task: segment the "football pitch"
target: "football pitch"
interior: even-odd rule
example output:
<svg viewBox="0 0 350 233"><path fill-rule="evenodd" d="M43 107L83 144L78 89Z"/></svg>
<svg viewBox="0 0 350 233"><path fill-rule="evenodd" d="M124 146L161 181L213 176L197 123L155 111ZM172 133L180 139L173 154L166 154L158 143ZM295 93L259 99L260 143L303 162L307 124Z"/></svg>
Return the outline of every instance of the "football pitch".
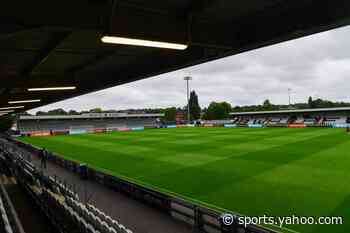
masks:
<svg viewBox="0 0 350 233"><path fill-rule="evenodd" d="M116 132L110 133L47 137L26 137L19 140L53 151L68 159L86 163L90 166L103 171L132 180L137 183L223 211L227 210L249 216L344 216L343 225L286 225L282 232L302 232L309 233L324 232L341 233L350 232L350 135L343 129L313 128L299 129L277 128L254 129L244 128L178 128L176 129L158 129L135 132Z"/></svg>

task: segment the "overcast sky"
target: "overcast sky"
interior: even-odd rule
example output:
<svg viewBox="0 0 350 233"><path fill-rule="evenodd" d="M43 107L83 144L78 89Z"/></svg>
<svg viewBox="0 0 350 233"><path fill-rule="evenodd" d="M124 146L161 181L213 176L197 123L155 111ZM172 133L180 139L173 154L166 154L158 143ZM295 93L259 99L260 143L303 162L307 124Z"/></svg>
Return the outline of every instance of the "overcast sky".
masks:
<svg viewBox="0 0 350 233"><path fill-rule="evenodd" d="M199 97L201 107L207 106L211 101L227 101L234 105L261 104L264 99L269 99L276 104L288 104L288 88L292 88L292 102L305 102L309 95L339 101L350 101L350 87L349 83L350 69L350 27L346 27L287 42L237 55L181 70L93 93L42 107L31 111L32 113L41 110L45 111L55 108L86 110L97 107L107 109L150 108L176 106L184 106L186 101L186 85L182 78L187 75L194 77L189 87L196 91Z"/></svg>

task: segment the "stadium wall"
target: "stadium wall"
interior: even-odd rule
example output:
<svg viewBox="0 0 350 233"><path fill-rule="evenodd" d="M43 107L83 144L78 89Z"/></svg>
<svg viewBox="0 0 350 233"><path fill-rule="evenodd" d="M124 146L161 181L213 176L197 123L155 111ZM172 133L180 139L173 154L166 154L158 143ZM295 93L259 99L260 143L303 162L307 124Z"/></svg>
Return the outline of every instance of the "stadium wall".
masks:
<svg viewBox="0 0 350 233"><path fill-rule="evenodd" d="M22 135L41 136L56 135L56 132L68 132L73 134L86 133L97 133L115 131L119 131L142 130L142 128L155 128L157 124L157 118L159 114L147 114L135 115L126 116L122 118L105 118L107 117L96 118L99 116L85 116L81 115L63 116L21 116L17 123L18 129ZM44 134L46 135L39 135Z"/></svg>
<svg viewBox="0 0 350 233"><path fill-rule="evenodd" d="M262 128L265 126L262 124L248 124L248 127L251 128Z"/></svg>
<svg viewBox="0 0 350 233"><path fill-rule="evenodd" d="M350 128L350 123L345 123L347 124L333 124L333 126L331 127L336 128Z"/></svg>
<svg viewBox="0 0 350 233"><path fill-rule="evenodd" d="M224 124L224 127L227 128L234 128L238 127L237 124Z"/></svg>
<svg viewBox="0 0 350 233"><path fill-rule="evenodd" d="M304 124L289 124L288 127L291 128L305 128L308 127Z"/></svg>
<svg viewBox="0 0 350 233"><path fill-rule="evenodd" d="M207 233L225 233L234 232L257 233L277 233L277 232L263 227L261 226L249 225L245 228L244 226L238 224L238 215L235 214L236 218L232 225L228 226L222 223L221 219L222 213L218 211L210 209L201 205L190 202L181 198L154 190L115 176L87 167L86 178L92 180L108 187L116 191L123 193L144 203L157 208L167 213L175 219L182 221L194 227L198 232ZM48 158L50 161L74 173L80 173L80 164L73 161L67 160L56 154L50 154ZM29 144L18 141L16 141L16 144L35 154L39 154L39 149Z"/></svg>
<svg viewBox="0 0 350 233"><path fill-rule="evenodd" d="M70 131L69 129L69 134L72 135L82 134L86 134L87 132L87 130L83 129L71 129Z"/></svg>

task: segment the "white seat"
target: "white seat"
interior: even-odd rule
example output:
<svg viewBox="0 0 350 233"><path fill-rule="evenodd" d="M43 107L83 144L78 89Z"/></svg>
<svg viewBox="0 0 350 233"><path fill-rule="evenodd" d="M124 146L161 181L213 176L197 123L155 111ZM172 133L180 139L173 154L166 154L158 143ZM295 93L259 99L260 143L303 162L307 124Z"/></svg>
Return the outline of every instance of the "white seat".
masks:
<svg viewBox="0 0 350 233"><path fill-rule="evenodd" d="M2 214L2 218L4 223L4 225L9 225L10 227L10 224L8 218L6 214Z"/></svg>
<svg viewBox="0 0 350 233"><path fill-rule="evenodd" d="M108 232L109 231L109 227L107 223L104 221L103 221L101 225L102 226L101 229L102 227L102 232Z"/></svg>
<svg viewBox="0 0 350 233"><path fill-rule="evenodd" d="M89 209L91 212L93 209L93 208L91 204L87 204L86 206L88 210Z"/></svg>
<svg viewBox="0 0 350 233"><path fill-rule="evenodd" d="M87 219L91 222L95 221L94 220L94 216L92 212L88 212Z"/></svg>
<svg viewBox="0 0 350 233"><path fill-rule="evenodd" d="M103 231L102 221L101 221L98 217L96 227L98 231L99 229L102 233Z"/></svg>
<svg viewBox="0 0 350 233"><path fill-rule="evenodd" d="M113 220L113 225L112 223L113 228L117 230L118 233L119 233L120 229L121 231L120 224L117 222L119 221Z"/></svg>
<svg viewBox="0 0 350 233"><path fill-rule="evenodd" d="M107 232L112 233L117 233L117 232L114 228L110 227L109 226L109 231Z"/></svg>
<svg viewBox="0 0 350 233"><path fill-rule="evenodd" d="M5 229L6 233L13 233L12 228L11 229L10 225L5 225Z"/></svg>
<svg viewBox="0 0 350 233"><path fill-rule="evenodd" d="M86 229L87 233L94 233L95 231L94 227L90 224L88 224Z"/></svg>
<svg viewBox="0 0 350 233"><path fill-rule="evenodd" d="M120 224L120 232L123 233L128 233L127 230L127 228L123 225Z"/></svg>
<svg viewBox="0 0 350 233"><path fill-rule="evenodd" d="M113 224L113 220L110 216L106 216L105 221L106 221L108 225L112 226Z"/></svg>

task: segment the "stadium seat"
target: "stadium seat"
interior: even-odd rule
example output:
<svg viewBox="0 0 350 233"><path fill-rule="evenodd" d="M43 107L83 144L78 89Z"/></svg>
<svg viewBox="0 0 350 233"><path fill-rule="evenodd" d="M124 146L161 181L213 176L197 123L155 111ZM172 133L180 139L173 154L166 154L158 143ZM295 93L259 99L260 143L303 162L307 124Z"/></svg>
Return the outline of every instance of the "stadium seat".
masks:
<svg viewBox="0 0 350 233"><path fill-rule="evenodd" d="M0 207L1 213L5 214L6 212L3 205Z"/></svg>
<svg viewBox="0 0 350 233"><path fill-rule="evenodd" d="M109 227L107 223L104 221L102 221L102 232L108 232L109 231Z"/></svg>
<svg viewBox="0 0 350 233"><path fill-rule="evenodd" d="M93 207L91 204L86 204L87 209L90 211L92 211Z"/></svg>
<svg viewBox="0 0 350 233"><path fill-rule="evenodd" d="M109 227L108 232L109 233L118 233L113 227Z"/></svg>
<svg viewBox="0 0 350 233"><path fill-rule="evenodd" d="M113 224L113 220L110 216L106 216L105 221L106 221L108 225L112 226Z"/></svg>
<svg viewBox="0 0 350 233"><path fill-rule="evenodd" d="M84 219L82 217L81 222L81 223L85 232L88 230L88 225Z"/></svg>
<svg viewBox="0 0 350 233"><path fill-rule="evenodd" d="M85 217L89 216L88 215L88 211L86 207L84 206L80 206L81 211L81 215Z"/></svg>
<svg viewBox="0 0 350 233"><path fill-rule="evenodd" d="M95 215L93 215L93 221L92 222L96 224L99 220L99 218Z"/></svg>
<svg viewBox="0 0 350 233"><path fill-rule="evenodd" d="M95 231L94 227L90 224L88 224L86 228L86 232L89 233L95 233Z"/></svg>
<svg viewBox="0 0 350 233"><path fill-rule="evenodd" d="M101 216L101 220L105 221L106 223L106 219L107 215L103 212L100 212Z"/></svg>
<svg viewBox="0 0 350 233"><path fill-rule="evenodd" d="M98 215L97 209L92 205L90 204L88 204L87 207L94 215Z"/></svg>
<svg viewBox="0 0 350 233"><path fill-rule="evenodd" d="M79 218L80 218L78 214L76 213L78 212L73 211L73 217L75 221L79 223Z"/></svg>
<svg viewBox="0 0 350 233"><path fill-rule="evenodd" d="M92 212L88 212L88 214L87 218L90 222L94 222L95 218L94 220L94 214Z"/></svg>
<svg viewBox="0 0 350 233"><path fill-rule="evenodd" d="M71 198L69 197L66 198L67 203L69 206L73 206L73 202Z"/></svg>
<svg viewBox="0 0 350 233"><path fill-rule="evenodd" d="M104 212L103 214L102 212L98 210L97 213L97 215L103 222L105 218Z"/></svg>
<svg viewBox="0 0 350 233"><path fill-rule="evenodd" d="M97 217L96 226L97 230L99 230L99 231L103 232L102 221L98 218Z"/></svg>
<svg viewBox="0 0 350 233"><path fill-rule="evenodd" d="M116 221L114 219L112 227L113 225L114 229L116 229L118 233L121 231L121 224L120 224Z"/></svg>
<svg viewBox="0 0 350 233"><path fill-rule="evenodd" d="M5 224L5 229L6 233L13 233L11 226L8 224L6 226Z"/></svg>
<svg viewBox="0 0 350 233"><path fill-rule="evenodd" d="M120 232L123 233L128 233L127 230L127 229L124 225L120 225Z"/></svg>

